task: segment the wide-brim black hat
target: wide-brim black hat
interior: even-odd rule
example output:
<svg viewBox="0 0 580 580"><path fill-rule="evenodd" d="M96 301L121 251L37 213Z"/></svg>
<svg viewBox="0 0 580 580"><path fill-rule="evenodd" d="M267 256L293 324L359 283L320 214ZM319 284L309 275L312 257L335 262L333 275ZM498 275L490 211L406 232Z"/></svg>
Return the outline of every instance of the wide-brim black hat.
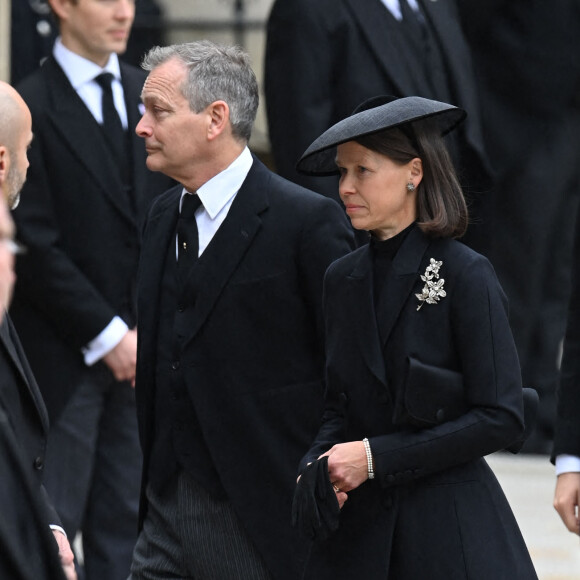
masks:
<svg viewBox="0 0 580 580"><path fill-rule="evenodd" d="M299 160L296 167L299 172L311 175L332 175L338 172L335 162L336 147L340 144L381 131L424 120L429 118L437 121L442 135L452 131L466 116L466 111L449 104L416 96L400 98L382 96L372 98L358 106L352 115L335 124L327 130L310 145Z"/></svg>

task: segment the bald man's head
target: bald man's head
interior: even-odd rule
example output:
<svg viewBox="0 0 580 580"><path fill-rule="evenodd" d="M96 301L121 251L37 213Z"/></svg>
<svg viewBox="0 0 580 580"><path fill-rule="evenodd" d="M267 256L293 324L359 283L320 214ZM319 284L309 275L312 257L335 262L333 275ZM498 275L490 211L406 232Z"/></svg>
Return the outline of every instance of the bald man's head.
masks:
<svg viewBox="0 0 580 580"><path fill-rule="evenodd" d="M20 192L26 178L26 172L28 167L27 150L32 140L32 131L30 111L21 96L7 83L0 81L0 191L12 210L18 204Z"/></svg>

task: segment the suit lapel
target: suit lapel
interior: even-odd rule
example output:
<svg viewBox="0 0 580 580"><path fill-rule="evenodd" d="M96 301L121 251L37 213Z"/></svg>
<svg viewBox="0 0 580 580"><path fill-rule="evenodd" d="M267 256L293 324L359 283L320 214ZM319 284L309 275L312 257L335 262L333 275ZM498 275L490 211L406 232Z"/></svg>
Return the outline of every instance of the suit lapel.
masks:
<svg viewBox="0 0 580 580"><path fill-rule="evenodd" d="M144 140L136 135L135 129L142 115L140 111L141 99L141 92L143 83L143 79L123 63L120 62L123 87L128 120L129 141L131 145L131 155L133 171L133 192L136 197L135 204L138 214L138 223L143 223L143 219L149 207L149 201L146 197L148 171L146 165L146 154Z"/></svg>
<svg viewBox="0 0 580 580"><path fill-rule="evenodd" d="M224 288L254 240L262 225L261 215L268 207L267 193L269 174L265 167L254 157L253 164L229 211L227 216L193 269L185 285L183 300L187 294L195 297L195 310L185 343L192 340L210 313Z"/></svg>
<svg viewBox="0 0 580 580"><path fill-rule="evenodd" d="M387 384L383 353L382 352L373 297L373 271L372 256L370 246L366 245L358 251L358 259L347 281L346 290L347 294L342 303L357 305L356 312L352 310L357 319L352 325L356 332L355 343L360 345L360 351L372 373L385 385Z"/></svg>
<svg viewBox="0 0 580 580"><path fill-rule="evenodd" d="M403 242L393 261L392 266L384 286L384 290L379 302L381 306L378 318L382 346L385 345L402 310L420 275L420 264L429 245L429 240L416 225L409 233Z"/></svg>
<svg viewBox="0 0 580 580"><path fill-rule="evenodd" d="M458 14L450 12L448 3L440 1L430 1L418 0L426 19L432 23L431 27L434 37L441 48L443 59L447 67L447 75L452 93L456 104L469 111L469 122L462 124L461 130L465 131L466 136L471 145L478 153L484 164L487 163L483 148L483 137L481 129L481 122L477 100L477 94L474 90L476 83L475 78L471 76L466 79L466 71L472 71L473 67L469 50L458 50L463 46L467 48L467 44L464 38L452 32L460 28L449 24L451 20L458 18Z"/></svg>
<svg viewBox="0 0 580 580"><path fill-rule="evenodd" d="M354 21L358 23L362 35L370 47L381 67L383 72L398 89L399 97L417 93L419 87L424 86L419 69L407 48L403 37L404 33L400 24L380 0L371 0L365 4L365 10L361 9L359 0L344 0L352 15Z"/></svg>
<svg viewBox="0 0 580 580"><path fill-rule="evenodd" d="M111 170L116 164L106 143L104 135L95 119L71 85L63 71L53 58L49 57L43 67L47 80L47 85L52 103L47 108L47 115L56 131L97 183L114 206L129 220L134 223L129 201L126 196L122 195L123 187L117 171ZM78 194L83 195L80 190Z"/></svg>
<svg viewBox="0 0 580 580"><path fill-rule="evenodd" d="M16 372L20 375L20 379L26 386L29 394L33 401L45 432L48 431L49 423L48 416L44 402L34 378L31 373L29 367L25 368L22 362L23 353L22 348L16 336L14 328L8 314L4 312L4 318L0 325L0 341L14 365Z"/></svg>

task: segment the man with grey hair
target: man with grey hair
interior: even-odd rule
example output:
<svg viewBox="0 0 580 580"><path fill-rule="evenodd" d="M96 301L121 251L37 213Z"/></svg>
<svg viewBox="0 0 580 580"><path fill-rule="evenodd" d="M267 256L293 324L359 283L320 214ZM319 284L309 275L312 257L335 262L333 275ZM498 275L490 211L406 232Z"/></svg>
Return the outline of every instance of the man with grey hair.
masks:
<svg viewBox="0 0 580 580"><path fill-rule="evenodd" d="M308 546L291 528L291 505L298 461L315 433L324 391L321 307L323 274L330 263L353 248L352 232L339 205L274 175L251 154L247 146L258 105L258 86L247 55L239 49L202 41L150 50L142 66L150 71L141 94L146 110L135 131L145 140L148 169L165 173L180 183L154 202L145 227L138 284L139 338L136 389L140 436L144 455L140 534L134 553L131 579L180 578L244 580L272 579L291 580L301 577Z"/></svg>

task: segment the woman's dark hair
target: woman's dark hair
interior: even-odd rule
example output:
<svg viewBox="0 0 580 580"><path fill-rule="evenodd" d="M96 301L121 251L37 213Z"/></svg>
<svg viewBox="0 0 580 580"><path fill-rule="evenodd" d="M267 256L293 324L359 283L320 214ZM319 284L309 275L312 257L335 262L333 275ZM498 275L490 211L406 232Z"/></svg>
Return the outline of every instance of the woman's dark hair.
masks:
<svg viewBox="0 0 580 580"><path fill-rule="evenodd" d="M405 164L417 157L422 160L423 177L417 189L417 223L424 233L432 237L461 237L466 232L468 221L468 211L464 196L446 146L440 134L440 130L435 121L427 119L409 125L382 131L358 138L356 142L369 149L386 156L396 163Z"/></svg>

